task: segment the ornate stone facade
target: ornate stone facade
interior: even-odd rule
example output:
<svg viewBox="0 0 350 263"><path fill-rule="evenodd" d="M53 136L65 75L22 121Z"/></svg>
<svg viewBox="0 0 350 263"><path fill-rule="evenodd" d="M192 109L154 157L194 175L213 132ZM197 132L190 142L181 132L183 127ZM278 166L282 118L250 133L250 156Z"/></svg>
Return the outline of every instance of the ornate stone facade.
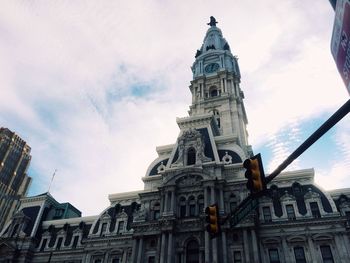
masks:
<svg viewBox="0 0 350 263"><path fill-rule="evenodd" d="M237 60L216 24L216 20L212 18L202 46L197 52L195 62L192 67L193 77L190 87L193 99L188 117L176 119L181 131L175 144L157 147L158 158L152 162L143 178L144 190L109 195L110 205L100 215L91 217L72 217L53 221L48 215L59 205L49 194L24 199L18 212L0 235L0 261L34 262L149 263L157 262L164 263L241 263L344 262L349 262L350 189L343 189L327 193L313 184L314 171L310 169L283 173L270 184L266 193L259 201L259 207L233 228L228 220L222 223L219 237L211 238L205 230L204 208L212 204L218 204L220 217L222 222L248 194L242 161L254 154L247 142L247 119L243 102L243 93L240 87L240 74Z"/></svg>

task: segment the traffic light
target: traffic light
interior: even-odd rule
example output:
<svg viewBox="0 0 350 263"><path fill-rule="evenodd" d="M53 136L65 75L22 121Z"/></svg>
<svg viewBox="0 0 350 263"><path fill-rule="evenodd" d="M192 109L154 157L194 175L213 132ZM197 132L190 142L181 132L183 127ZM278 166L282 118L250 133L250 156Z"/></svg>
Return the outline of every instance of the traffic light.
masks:
<svg viewBox="0 0 350 263"><path fill-rule="evenodd" d="M264 173L261 156L260 154L257 155L251 158L244 161L243 166L247 171L245 173L245 177L248 179L247 186L253 196L261 192L266 189L265 175Z"/></svg>
<svg viewBox="0 0 350 263"><path fill-rule="evenodd" d="M213 238L219 234L219 222L218 205L215 204L207 207L206 207L205 211L206 217L206 221L208 224L206 225L206 229Z"/></svg>

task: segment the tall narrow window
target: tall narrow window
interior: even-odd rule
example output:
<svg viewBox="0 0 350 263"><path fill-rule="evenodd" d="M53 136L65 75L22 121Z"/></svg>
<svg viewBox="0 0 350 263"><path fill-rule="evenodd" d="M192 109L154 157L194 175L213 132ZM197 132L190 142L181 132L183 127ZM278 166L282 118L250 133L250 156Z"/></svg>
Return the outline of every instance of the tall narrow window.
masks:
<svg viewBox="0 0 350 263"><path fill-rule="evenodd" d="M186 249L186 262L189 263L198 263L199 261L199 247L198 243L194 240L193 240L189 242Z"/></svg>
<svg viewBox="0 0 350 263"><path fill-rule="evenodd" d="M155 257L154 256L150 256L148 259L148 263L155 263Z"/></svg>
<svg viewBox="0 0 350 263"><path fill-rule="evenodd" d="M101 229L101 233L100 234L101 236L105 234L107 227L107 223L103 223Z"/></svg>
<svg viewBox="0 0 350 263"><path fill-rule="evenodd" d="M60 250L62 243L63 238L61 236L58 240L56 248L58 250Z"/></svg>
<svg viewBox="0 0 350 263"><path fill-rule="evenodd" d="M45 239L47 238L43 239L42 244L40 248L40 251L44 251L45 248L47 243L47 239Z"/></svg>
<svg viewBox="0 0 350 263"><path fill-rule="evenodd" d="M324 246L320 246L321 253L323 261L323 263L334 263L334 262L330 246L326 245Z"/></svg>
<svg viewBox="0 0 350 263"><path fill-rule="evenodd" d="M278 250L276 249L269 249L269 253L270 263L280 263Z"/></svg>
<svg viewBox="0 0 350 263"><path fill-rule="evenodd" d="M123 232L124 230L124 221L119 221L118 226L117 233L119 234Z"/></svg>
<svg viewBox="0 0 350 263"><path fill-rule="evenodd" d="M153 211L154 209L153 214L153 220L158 220L160 216L160 204L158 203L157 202L154 206Z"/></svg>
<svg viewBox="0 0 350 263"><path fill-rule="evenodd" d="M213 97L219 96L218 95L218 90L216 89L212 89L210 92L210 96Z"/></svg>
<svg viewBox="0 0 350 263"><path fill-rule="evenodd" d="M196 214L196 202L194 197L192 196L190 197L189 198L189 215L191 216L195 216Z"/></svg>
<svg viewBox="0 0 350 263"><path fill-rule="evenodd" d="M234 263L242 263L242 256L240 251L234 251Z"/></svg>
<svg viewBox="0 0 350 263"><path fill-rule="evenodd" d="M263 217L265 222L271 222L272 220L271 211L269 206L265 206L264 208L263 206Z"/></svg>
<svg viewBox="0 0 350 263"><path fill-rule="evenodd" d="M188 151L187 154L187 165L191 165L195 164L196 160L196 153L195 149L191 147Z"/></svg>
<svg viewBox="0 0 350 263"><path fill-rule="evenodd" d="M311 212L313 216L314 217L316 218L320 218L321 217L319 208L317 202L310 202L310 206Z"/></svg>
<svg viewBox="0 0 350 263"><path fill-rule="evenodd" d="M199 195L198 198L198 210L199 214L203 213L204 209L204 199L203 195Z"/></svg>
<svg viewBox="0 0 350 263"><path fill-rule="evenodd" d="M306 263L305 253L304 252L304 248L302 247L296 247L294 248L295 262L298 263Z"/></svg>
<svg viewBox="0 0 350 263"><path fill-rule="evenodd" d="M72 247L75 248L76 248L78 243L79 237L80 236L74 236Z"/></svg>
<svg viewBox="0 0 350 263"><path fill-rule="evenodd" d="M295 220L296 218L294 209L293 205L289 204L291 205L286 205L286 209L288 220Z"/></svg>
<svg viewBox="0 0 350 263"><path fill-rule="evenodd" d="M180 200L180 212L179 210L180 214L181 219L182 218L186 216L186 201L185 197L181 197Z"/></svg>

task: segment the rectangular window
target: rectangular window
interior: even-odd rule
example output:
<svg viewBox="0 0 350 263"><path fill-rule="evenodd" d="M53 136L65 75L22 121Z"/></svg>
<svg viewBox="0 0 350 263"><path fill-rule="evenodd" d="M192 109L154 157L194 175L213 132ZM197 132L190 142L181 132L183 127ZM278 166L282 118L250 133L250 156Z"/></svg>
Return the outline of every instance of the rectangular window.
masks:
<svg viewBox="0 0 350 263"><path fill-rule="evenodd" d="M278 251L277 249L269 249L269 253L270 263L280 263Z"/></svg>
<svg viewBox="0 0 350 263"><path fill-rule="evenodd" d="M60 250L62 243L63 238L61 236L58 240L56 248L58 250Z"/></svg>
<svg viewBox="0 0 350 263"><path fill-rule="evenodd" d="M112 261L112 263L120 263L120 259L118 258L113 258Z"/></svg>
<svg viewBox="0 0 350 263"><path fill-rule="evenodd" d="M263 217L265 222L271 222L272 220L271 212L270 207L266 206L267 207L263 207Z"/></svg>
<svg viewBox="0 0 350 263"><path fill-rule="evenodd" d="M310 202L310 206L311 212L313 216L314 217L316 218L320 218L321 217L319 208L317 202Z"/></svg>
<svg viewBox="0 0 350 263"><path fill-rule="evenodd" d="M290 204L291 205L286 205L287 216L289 220L295 220L296 218L294 208L294 206Z"/></svg>
<svg viewBox="0 0 350 263"><path fill-rule="evenodd" d="M323 263L334 263L334 262L330 246L326 246L328 245L324 246L320 246L321 253L322 255Z"/></svg>
<svg viewBox="0 0 350 263"><path fill-rule="evenodd" d="M160 211L158 210L154 210L154 220L158 220L160 216Z"/></svg>
<svg viewBox="0 0 350 263"><path fill-rule="evenodd" d="M41 246L40 251L44 251L44 250L46 246L47 240L45 237L45 240L44 238Z"/></svg>
<svg viewBox="0 0 350 263"><path fill-rule="evenodd" d="M193 204L192 203L189 207L190 216L195 216L195 205Z"/></svg>
<svg viewBox="0 0 350 263"><path fill-rule="evenodd" d="M107 223L103 223L101 229L101 233L100 234L101 236L105 234L107 227Z"/></svg>
<svg viewBox="0 0 350 263"><path fill-rule="evenodd" d="M186 215L186 205L181 205L180 208L180 217L185 217Z"/></svg>
<svg viewBox="0 0 350 263"><path fill-rule="evenodd" d="M74 236L72 247L75 248L76 248L77 244L78 244L79 236Z"/></svg>
<svg viewBox="0 0 350 263"><path fill-rule="evenodd" d="M118 224L117 234L118 233L119 234L123 232L124 228L124 221L120 221Z"/></svg>
<svg viewBox="0 0 350 263"><path fill-rule="evenodd" d="M155 257L154 256L150 256L148 259L148 263L155 263Z"/></svg>
<svg viewBox="0 0 350 263"><path fill-rule="evenodd" d="M302 247L295 247L294 250L295 259L296 261L294 262L299 263L306 263L305 253L304 252L304 248Z"/></svg>
<svg viewBox="0 0 350 263"><path fill-rule="evenodd" d="M234 263L242 263L242 259L241 252L239 251L234 251Z"/></svg>

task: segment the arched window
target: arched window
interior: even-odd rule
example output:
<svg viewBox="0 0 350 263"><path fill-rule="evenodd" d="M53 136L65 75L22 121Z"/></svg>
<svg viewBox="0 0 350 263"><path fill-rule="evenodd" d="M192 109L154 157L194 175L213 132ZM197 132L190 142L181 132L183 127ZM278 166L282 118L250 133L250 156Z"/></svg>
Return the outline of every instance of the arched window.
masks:
<svg viewBox="0 0 350 263"><path fill-rule="evenodd" d="M182 218L186 216L186 201L185 197L181 197L180 200L180 206L179 210L180 209L179 213L181 218Z"/></svg>
<svg viewBox="0 0 350 263"><path fill-rule="evenodd" d="M220 128L221 123L220 122L220 114L218 110L214 109L213 112L214 117L219 128Z"/></svg>
<svg viewBox="0 0 350 263"><path fill-rule="evenodd" d="M159 203L155 203L153 207L153 220L158 220L160 216L160 205Z"/></svg>
<svg viewBox="0 0 350 263"><path fill-rule="evenodd" d="M236 195L232 193L230 196L229 201L229 208L230 212L233 212L234 210L237 206L237 199Z"/></svg>
<svg viewBox="0 0 350 263"><path fill-rule="evenodd" d="M189 241L186 248L186 262L189 263L199 263L199 246L197 241L193 240Z"/></svg>
<svg viewBox="0 0 350 263"><path fill-rule="evenodd" d="M187 165L191 165L195 164L196 160L196 152L194 148L192 147L190 148L189 149L187 153Z"/></svg>
<svg viewBox="0 0 350 263"><path fill-rule="evenodd" d="M218 96L218 90L216 89L212 89L210 92L210 97L214 97Z"/></svg>
<svg viewBox="0 0 350 263"><path fill-rule="evenodd" d="M203 213L204 209L204 199L203 195L199 195L198 198L198 210L199 214Z"/></svg>
<svg viewBox="0 0 350 263"><path fill-rule="evenodd" d="M211 97L215 97L220 96L220 92L217 88L216 86L212 86L211 88L210 86L209 92L209 96Z"/></svg>
<svg viewBox="0 0 350 263"><path fill-rule="evenodd" d="M194 196L190 196L189 199L188 204L189 202L189 216L193 217L194 216L196 215L196 202Z"/></svg>

